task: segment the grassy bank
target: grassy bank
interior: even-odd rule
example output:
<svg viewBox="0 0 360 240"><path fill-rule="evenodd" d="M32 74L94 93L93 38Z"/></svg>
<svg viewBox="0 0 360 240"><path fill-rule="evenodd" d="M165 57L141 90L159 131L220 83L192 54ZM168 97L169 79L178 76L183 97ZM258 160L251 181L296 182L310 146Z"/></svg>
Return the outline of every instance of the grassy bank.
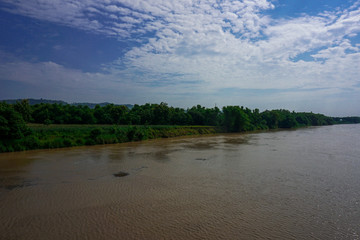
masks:
<svg viewBox="0 0 360 240"><path fill-rule="evenodd" d="M93 109L81 106L50 104L38 104L31 107L27 99L12 105L0 102L0 152L6 152L36 149L47 149L65 147L101 144L118 143L158 138L163 138L190 135L195 135L222 132L247 132L252 131L284 128L288 129L300 127L329 125L334 124L334 119L321 114L288 111L283 109L260 112L259 109L252 110L241 106L223 106L222 111L218 108L206 108L199 105L186 109L168 107L167 103L136 105L130 109L124 106L118 106L111 104L103 107L97 106ZM357 120L350 118L341 118L340 122Z"/></svg>
<svg viewBox="0 0 360 240"><path fill-rule="evenodd" d="M49 125L37 124L27 124L32 131L29 135L20 139L16 139L3 141L0 140L0 152L8 152L29 150L38 149L47 149L67 147L78 146L102 144L111 144L159 138L165 138L190 135L212 134L222 132L222 129L218 127L206 126L133 126L111 125L85 125L53 124Z"/></svg>

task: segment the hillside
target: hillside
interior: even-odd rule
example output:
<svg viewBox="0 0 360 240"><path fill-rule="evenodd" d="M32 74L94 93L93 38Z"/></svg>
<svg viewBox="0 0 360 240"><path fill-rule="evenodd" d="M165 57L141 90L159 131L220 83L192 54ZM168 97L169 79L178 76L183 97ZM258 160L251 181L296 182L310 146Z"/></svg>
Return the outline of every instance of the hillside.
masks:
<svg viewBox="0 0 360 240"><path fill-rule="evenodd" d="M107 102L97 103L90 103L86 102L82 103L70 103L60 100L56 100L42 99L34 99L30 98L26 100L28 100L30 105L41 104L41 103L54 104L61 104L65 105L67 104L77 106L87 106L92 109L94 109L96 105L103 107L112 103ZM23 100L21 99L8 99L6 100L0 100L0 102L5 102L9 104L14 104L17 102ZM130 104L113 104L117 106L123 105L130 109L134 106Z"/></svg>

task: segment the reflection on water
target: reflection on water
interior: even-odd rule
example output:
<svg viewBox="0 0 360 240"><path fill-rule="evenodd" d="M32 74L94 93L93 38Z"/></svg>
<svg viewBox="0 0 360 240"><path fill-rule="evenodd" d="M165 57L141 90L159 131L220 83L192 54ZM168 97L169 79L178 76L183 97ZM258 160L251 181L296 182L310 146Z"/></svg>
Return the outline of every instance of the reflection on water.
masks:
<svg viewBox="0 0 360 240"><path fill-rule="evenodd" d="M360 165L359 154L360 124L301 129L294 131L280 131L251 134L234 134L166 139L135 143L65 149L0 154L0 239L267 239L360 239ZM129 173L121 177L114 177L118 173Z"/></svg>

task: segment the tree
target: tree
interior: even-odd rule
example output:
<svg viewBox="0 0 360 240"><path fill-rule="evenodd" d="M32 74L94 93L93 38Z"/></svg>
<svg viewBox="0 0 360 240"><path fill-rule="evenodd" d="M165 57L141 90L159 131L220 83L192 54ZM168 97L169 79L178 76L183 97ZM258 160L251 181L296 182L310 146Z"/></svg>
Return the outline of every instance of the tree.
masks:
<svg viewBox="0 0 360 240"><path fill-rule="evenodd" d="M111 105L110 112L111 119L113 120L113 124L118 124L125 123L126 115L126 114L128 111L127 107L122 105L120 106Z"/></svg>
<svg viewBox="0 0 360 240"><path fill-rule="evenodd" d="M106 107L110 105L108 105L104 107L99 106L101 105L96 105L94 111L94 115L96 119L96 122L100 124L112 124L113 122L111 115L109 111L110 110L109 107Z"/></svg>
<svg viewBox="0 0 360 240"><path fill-rule="evenodd" d="M14 109L11 105L4 103L0 103L0 139L19 139L31 133L29 128L27 127L25 122L22 117L21 114L14 110Z"/></svg>
<svg viewBox="0 0 360 240"><path fill-rule="evenodd" d="M142 106L135 104L134 106L130 111L127 118L129 123L136 124L154 124L154 118L153 105L148 103L144 104L146 105L140 105Z"/></svg>
<svg viewBox="0 0 360 240"><path fill-rule="evenodd" d="M294 116L290 114L286 115L285 117L281 122L279 127L282 128L292 128L298 126L298 124Z"/></svg>
<svg viewBox="0 0 360 240"><path fill-rule="evenodd" d="M174 108L172 112L170 120L171 124L178 125L187 125L191 124L192 120L191 116L187 113L186 113L184 109L178 108Z"/></svg>
<svg viewBox="0 0 360 240"><path fill-rule="evenodd" d="M308 126L312 123L310 121L306 115L306 113L296 113L296 117L295 118L299 125L304 126Z"/></svg>
<svg viewBox="0 0 360 240"><path fill-rule="evenodd" d="M223 107L224 119L224 124L228 131L231 132L237 132L250 130L251 124L250 126L250 121L246 113L238 106L226 106L228 107Z"/></svg>
<svg viewBox="0 0 360 240"><path fill-rule="evenodd" d="M82 123L85 124L92 124L96 123L96 119L95 119L93 111L87 106L85 105L86 106L81 106L82 111L81 113Z"/></svg>
<svg viewBox="0 0 360 240"><path fill-rule="evenodd" d="M211 108L205 109L204 114L205 112L205 119L204 121L205 125L214 126L220 125L220 115L221 113L218 107L213 107L215 108Z"/></svg>
<svg viewBox="0 0 360 240"><path fill-rule="evenodd" d="M190 109L188 110L188 114L190 114L192 119L192 124L195 125L204 125L205 123L205 107L200 106L202 105L197 105L196 107L194 106Z"/></svg>
<svg viewBox="0 0 360 240"><path fill-rule="evenodd" d="M15 102L17 103L15 105L14 103L14 108L17 112L21 114L22 118L25 120L23 121L30 122L31 120L31 115L32 113L30 105L28 99L24 99L20 101Z"/></svg>
<svg viewBox="0 0 360 240"><path fill-rule="evenodd" d="M165 125L169 124L169 108L167 104L167 103L162 102L159 104L154 105L153 109L154 115L154 123L158 125Z"/></svg>
<svg viewBox="0 0 360 240"><path fill-rule="evenodd" d="M270 111L266 110L261 114L262 118L266 121L266 125L271 129L275 129L278 128L278 124L279 124L280 117L278 112L274 110Z"/></svg>
<svg viewBox="0 0 360 240"><path fill-rule="evenodd" d="M51 108L51 104L47 104L41 103L42 104L37 104L33 106L33 111L32 118L35 123L43 123L50 120L51 121L50 113L49 109Z"/></svg>

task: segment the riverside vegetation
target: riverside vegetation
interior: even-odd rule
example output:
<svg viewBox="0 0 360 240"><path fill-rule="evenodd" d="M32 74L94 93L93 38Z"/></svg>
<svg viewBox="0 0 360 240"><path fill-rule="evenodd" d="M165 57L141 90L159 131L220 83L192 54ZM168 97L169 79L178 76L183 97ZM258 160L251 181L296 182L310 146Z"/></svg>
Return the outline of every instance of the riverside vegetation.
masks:
<svg viewBox="0 0 360 240"><path fill-rule="evenodd" d="M216 107L212 108L206 108L198 105L188 109L169 107L166 103L137 105L130 109L125 106L111 104L104 106L97 105L94 109L87 106L77 106L66 104L53 104L45 103L30 105L26 99L11 105L0 101L0 152L6 152L36 149L45 149L89 145L118 143L158 138L164 138L188 135L209 134L224 132L238 132L284 128L294 128L299 127L329 125L339 123L360 123L360 117L333 118L320 114L291 112L287 110L267 110L261 113L258 108L254 110L237 106L227 106L220 109Z"/></svg>

